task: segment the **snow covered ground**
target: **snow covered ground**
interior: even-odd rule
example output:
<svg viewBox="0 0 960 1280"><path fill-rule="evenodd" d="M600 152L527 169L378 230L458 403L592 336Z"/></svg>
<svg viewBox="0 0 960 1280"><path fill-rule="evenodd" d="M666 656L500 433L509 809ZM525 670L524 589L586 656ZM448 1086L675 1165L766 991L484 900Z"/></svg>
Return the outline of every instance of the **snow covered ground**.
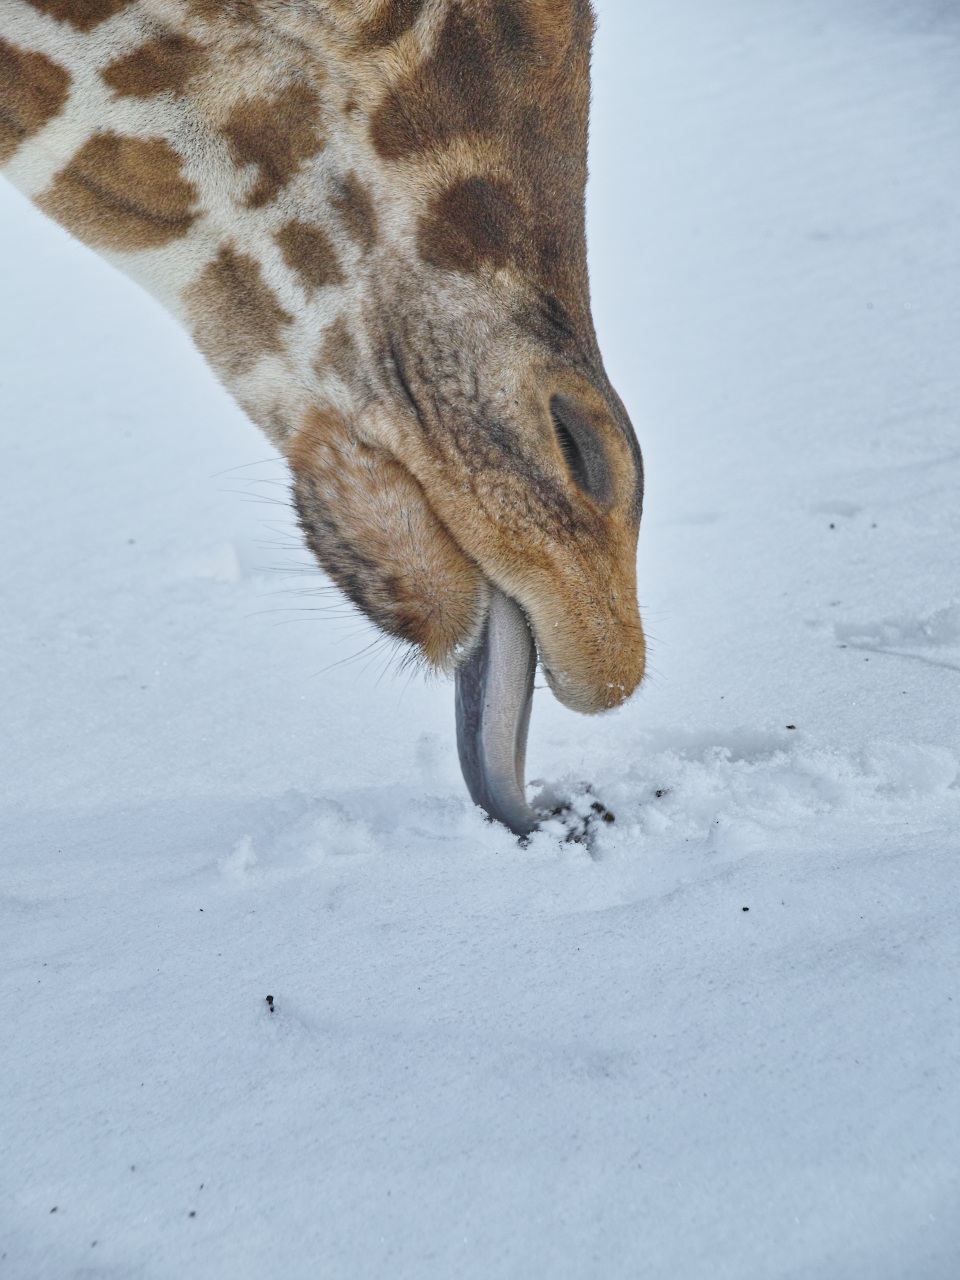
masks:
<svg viewBox="0 0 960 1280"><path fill-rule="evenodd" d="M296 547L279 465L157 306L2 187L0 256L0 1280L311 1280L315 1277L667 1277L682 1280L951 1280L960 1275L960 177L960 18L935 0L601 0L589 218L596 315L611 374L633 414L647 459L648 496L639 563L653 674L639 698L615 716L587 722L538 694L529 756L531 775L570 786L587 779L618 816L591 852L538 835L526 850L468 806L455 760L452 689L398 676L379 650L350 662L375 637L335 608Z"/></svg>

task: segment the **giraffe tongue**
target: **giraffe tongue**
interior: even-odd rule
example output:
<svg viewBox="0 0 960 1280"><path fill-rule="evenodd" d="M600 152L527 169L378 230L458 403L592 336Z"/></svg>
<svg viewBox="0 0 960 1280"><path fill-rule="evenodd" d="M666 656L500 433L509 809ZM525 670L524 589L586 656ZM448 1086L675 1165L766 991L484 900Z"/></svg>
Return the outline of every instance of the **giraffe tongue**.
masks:
<svg viewBox="0 0 960 1280"><path fill-rule="evenodd" d="M480 645L456 673L456 710L458 751L464 777L473 801L519 836L527 835L538 827L540 818L527 803L524 792L524 766L536 664L536 647L527 622L518 604L495 588Z"/></svg>

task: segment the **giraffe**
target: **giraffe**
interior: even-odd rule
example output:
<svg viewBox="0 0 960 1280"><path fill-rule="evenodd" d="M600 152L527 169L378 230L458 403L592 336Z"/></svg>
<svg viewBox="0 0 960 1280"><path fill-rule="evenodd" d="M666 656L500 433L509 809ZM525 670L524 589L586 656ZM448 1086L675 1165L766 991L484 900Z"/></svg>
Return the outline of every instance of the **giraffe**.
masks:
<svg viewBox="0 0 960 1280"><path fill-rule="evenodd" d="M185 326L217 376L287 460L303 538L326 573L378 627L457 679L458 746L472 798L522 836L540 820L524 799L523 760L536 662L561 703L588 714L619 706L643 680L646 647L637 602L635 562L643 495L643 461L630 421L603 368L590 311L583 218L593 9L584 0L0 0L0 168L36 207L143 285Z"/></svg>

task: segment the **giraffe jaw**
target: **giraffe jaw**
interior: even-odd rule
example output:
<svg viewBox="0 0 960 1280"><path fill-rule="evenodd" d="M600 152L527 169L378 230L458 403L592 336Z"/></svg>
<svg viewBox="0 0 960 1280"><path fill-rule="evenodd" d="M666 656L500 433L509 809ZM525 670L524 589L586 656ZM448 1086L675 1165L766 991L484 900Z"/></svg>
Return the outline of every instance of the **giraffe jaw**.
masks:
<svg viewBox="0 0 960 1280"><path fill-rule="evenodd" d="M562 450L534 413L499 416L500 427L466 439L456 406L434 419L430 396L420 393L406 431L403 413L345 415L331 408L310 410L289 453L297 508L307 542L328 574L381 630L416 647L429 666L455 674L458 748L465 781L473 800L519 836L530 834L542 820L524 798L524 761L537 659L556 698L573 710L593 714L621 705L640 682L644 664L643 634L636 603L634 559L636 546L635 475L628 443L610 431L604 455L612 460L613 498L583 492L568 471ZM483 439L507 436L518 441L514 454L483 456Z"/></svg>

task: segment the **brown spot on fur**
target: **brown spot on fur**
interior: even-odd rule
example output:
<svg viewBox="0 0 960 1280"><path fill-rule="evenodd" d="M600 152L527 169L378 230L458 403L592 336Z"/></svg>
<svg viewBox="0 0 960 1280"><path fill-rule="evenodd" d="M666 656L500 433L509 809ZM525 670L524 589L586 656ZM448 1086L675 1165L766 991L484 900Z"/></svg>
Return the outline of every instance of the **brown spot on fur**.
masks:
<svg viewBox="0 0 960 1280"><path fill-rule="evenodd" d="M326 140L319 126L321 104L319 94L312 86L299 82L288 85L271 98L260 98L240 104L233 110L223 131L229 142L234 159L240 165L254 165L258 170L258 181L244 203L252 209L268 204L298 172L303 162L323 150Z"/></svg>
<svg viewBox="0 0 960 1280"><path fill-rule="evenodd" d="M67 22L80 32L86 32L128 7L135 0L27 0L33 7L61 22Z"/></svg>
<svg viewBox="0 0 960 1280"><path fill-rule="evenodd" d="M207 266L185 295L185 301L191 314L193 336L199 348L218 372L225 376L236 377L248 371L261 356L281 351L283 330L292 320L264 280L260 265L255 259L228 246L221 250L216 260Z"/></svg>
<svg viewBox="0 0 960 1280"><path fill-rule="evenodd" d="M344 318L340 317L325 331L323 344L313 366L315 372L322 381L333 374L341 379L347 387L362 394L370 390L361 368L358 348L353 335Z"/></svg>
<svg viewBox="0 0 960 1280"><path fill-rule="evenodd" d="M131 53L113 61L101 73L103 80L120 97L144 98L168 90L179 93L190 78L198 72L207 60L207 55L200 44L184 36L169 32L143 45Z"/></svg>
<svg viewBox="0 0 960 1280"><path fill-rule="evenodd" d="M333 243L327 233L319 226L291 220L276 234L275 239L282 252L287 265L299 275L301 283L310 289L343 284L344 279Z"/></svg>
<svg viewBox="0 0 960 1280"><path fill-rule="evenodd" d="M366 43L372 48L383 47L396 41L413 26L423 8L423 0L382 0L381 10L378 16L367 24L363 34Z"/></svg>
<svg viewBox="0 0 960 1280"><path fill-rule="evenodd" d="M495 0L490 7L490 11L494 32L494 41L506 56L513 60L530 58L536 51L536 39L523 0Z"/></svg>
<svg viewBox="0 0 960 1280"><path fill-rule="evenodd" d="M513 259L521 223L521 215L510 189L504 184L483 177L472 177L454 185L437 198L419 224L418 243L420 254L426 262L443 269L464 272L474 272L486 263L501 268Z"/></svg>
<svg viewBox="0 0 960 1280"><path fill-rule="evenodd" d="M197 191L193 183L183 177L181 156L163 138L137 139L110 132L95 136L82 146L63 170L57 174L50 188L36 200L37 206L93 247L121 251L132 251L162 246L185 235L196 219Z"/></svg>
<svg viewBox="0 0 960 1280"><path fill-rule="evenodd" d="M455 648L473 639L485 604L486 589L483 578L433 514L417 481L389 454L352 439L338 416L313 412L291 453L295 500L306 541L325 570L369 619L390 635L419 646L428 660L439 666L448 666Z"/></svg>
<svg viewBox="0 0 960 1280"><path fill-rule="evenodd" d="M349 235L357 243L364 253L368 253L375 245L378 237L378 224L376 212L369 192L353 171L341 180L338 191L330 198L330 205L340 216Z"/></svg>
<svg viewBox="0 0 960 1280"><path fill-rule="evenodd" d="M21 50L0 38L0 165L5 164L25 139L35 134L60 112L68 97L71 80L69 72L41 53Z"/></svg>
<svg viewBox="0 0 960 1280"><path fill-rule="evenodd" d="M371 122L371 135L376 149L386 159L396 159L443 144L462 134L487 132L496 128L498 108L495 68L491 64L491 46L475 19L454 2L450 7L432 56L409 81L399 84L387 94Z"/></svg>

